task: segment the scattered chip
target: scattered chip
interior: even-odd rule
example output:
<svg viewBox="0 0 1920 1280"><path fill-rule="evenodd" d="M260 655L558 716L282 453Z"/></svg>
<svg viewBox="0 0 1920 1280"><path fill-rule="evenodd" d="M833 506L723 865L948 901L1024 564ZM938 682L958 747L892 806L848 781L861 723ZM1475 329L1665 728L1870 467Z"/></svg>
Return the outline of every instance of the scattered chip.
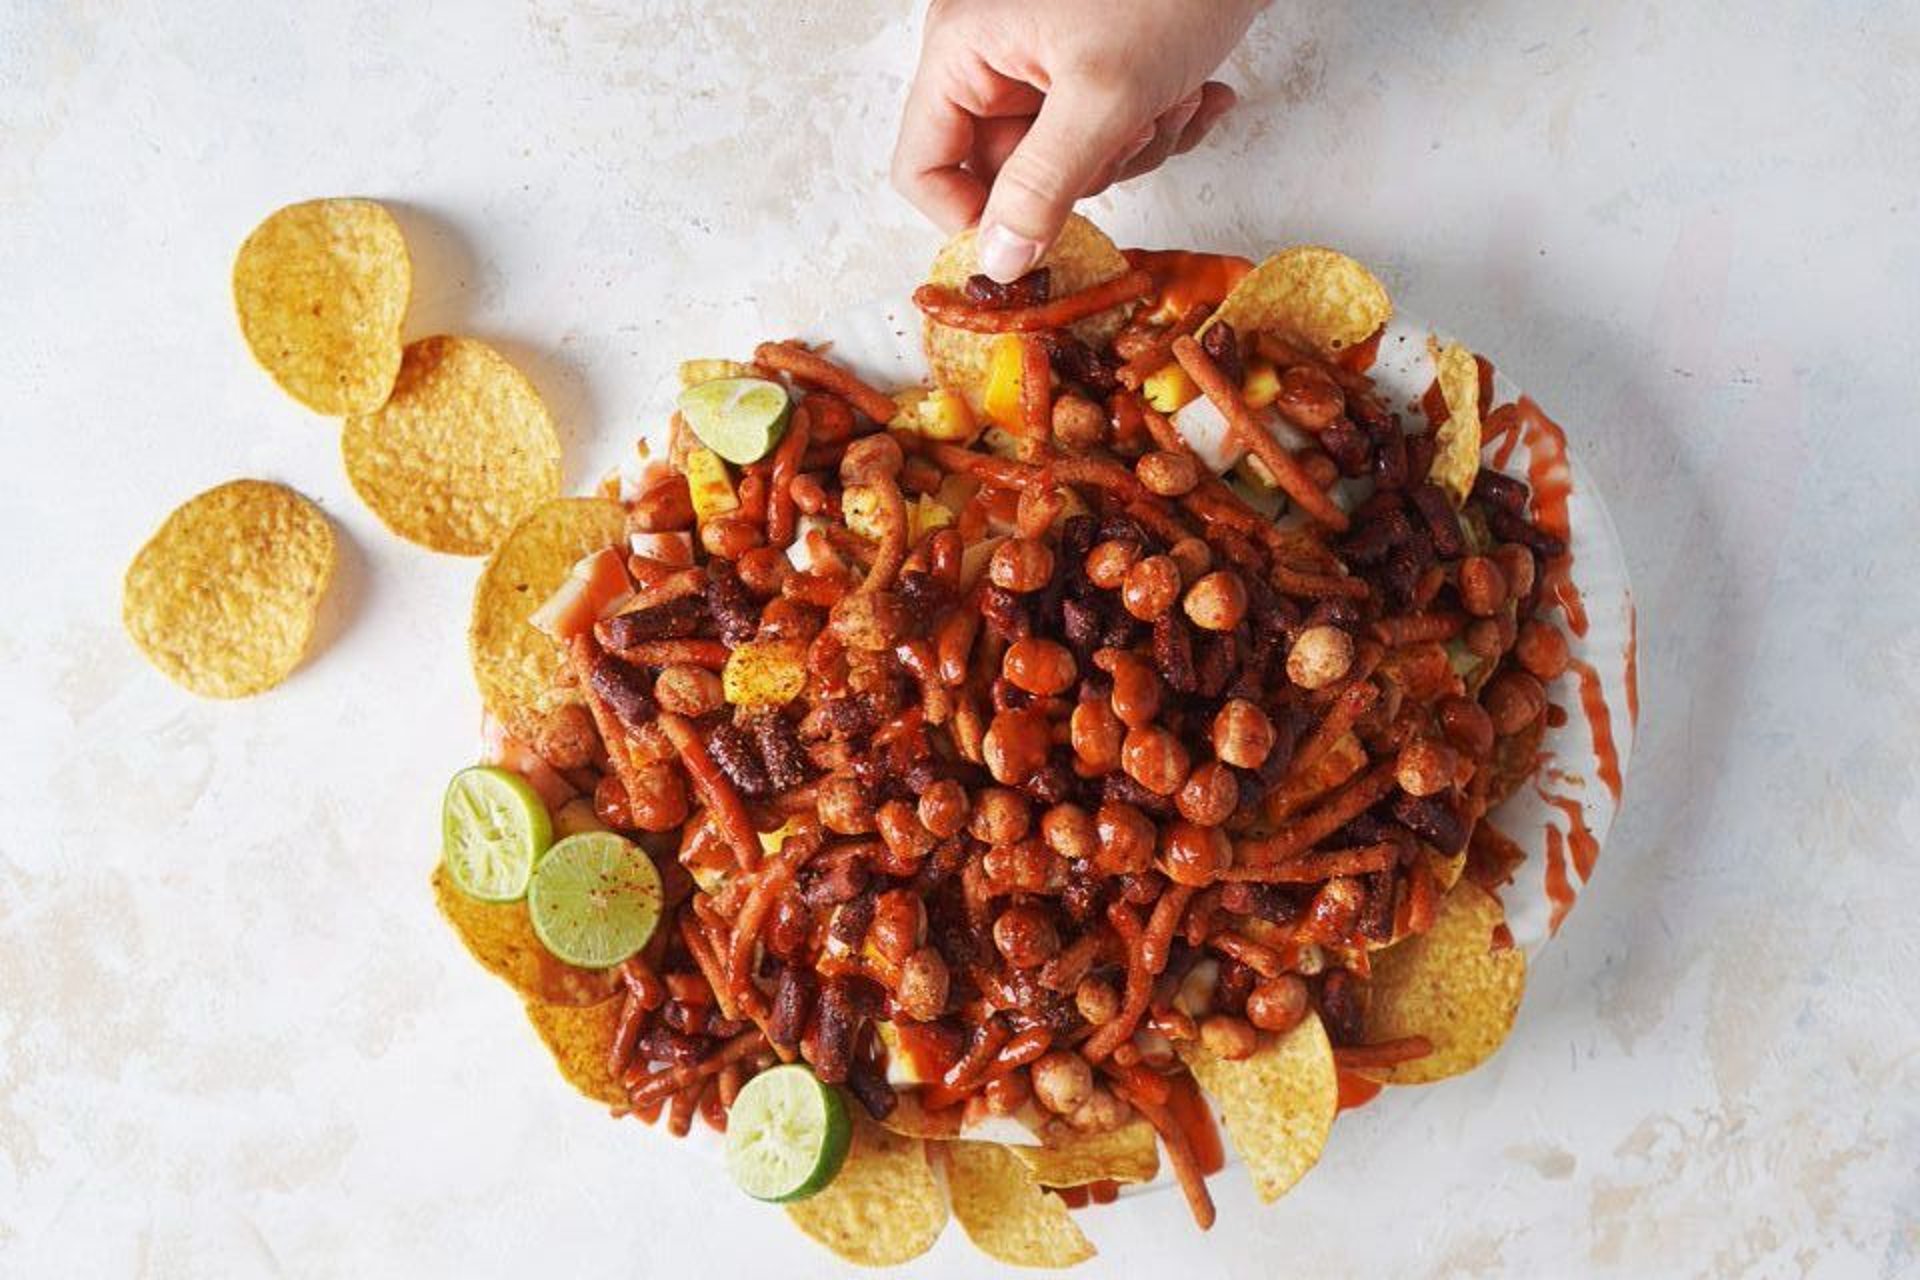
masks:
<svg viewBox="0 0 1920 1280"><path fill-rule="evenodd" d="M1274 1201L1284 1194L1317 1162L1337 1111L1338 1077L1330 1043L1318 1017L1310 1013L1296 1028L1262 1047L1254 1056L1236 1062L1218 1058L1197 1047L1181 1046L1181 1055L1204 1093L1215 1103L1236 1150L1246 1162L1257 1194L1264 1201Z"/></svg>
<svg viewBox="0 0 1920 1280"><path fill-rule="evenodd" d="M193 693L212 698L237 698L257 694L281 682L297 667L312 637L320 604L334 570L337 544L330 523L314 504L287 487L262 481L240 479L204 492L176 509L138 552L124 576L122 620L131 638L161 672Z"/></svg>
<svg viewBox="0 0 1920 1280"><path fill-rule="evenodd" d="M1362 264L1336 251L1316 246L1296 246L1273 255L1246 275L1229 293L1208 323L1225 322L1241 333L1273 331L1329 354L1365 341L1389 321L1394 311L1385 287Z"/></svg>
<svg viewBox="0 0 1920 1280"><path fill-rule="evenodd" d="M722 358L703 358L683 361L678 367L679 384L683 390L704 383L727 378L747 378L763 376L756 365Z"/></svg>
<svg viewBox="0 0 1920 1280"><path fill-rule="evenodd" d="M348 419L342 443L349 479L362 499L396 535L440 552L473 555L489 553L528 510L560 492L560 447L549 411L529 380L493 348L471 338L438 336L409 344L390 399L376 411Z"/></svg>
<svg viewBox="0 0 1920 1280"><path fill-rule="evenodd" d="M401 330L411 291L411 264L401 231L389 211L371 200L325 199L290 205L275 212L254 229L243 244L234 264L232 286L241 331L254 357L284 391L317 413L337 417L371 413L387 400L402 362Z"/></svg>
<svg viewBox="0 0 1920 1280"><path fill-rule="evenodd" d="M804 691L807 675L807 646L795 638L747 641L732 650L723 670L723 690L725 699L730 705L753 707L772 707L785 705Z"/></svg>
<svg viewBox="0 0 1920 1280"><path fill-rule="evenodd" d="M534 741L544 717L552 711L564 657L552 638L530 626L528 619L566 581L577 560L620 541L625 537L625 515L618 503L602 498L554 499L538 506L517 525L488 560L476 586L469 628L469 648L474 674L487 710L521 741Z"/></svg>
<svg viewBox="0 0 1920 1280"><path fill-rule="evenodd" d="M603 1001L620 986L617 972L584 969L565 964L550 954L534 933L525 902L490 903L468 896L453 885L442 863L437 865L431 881L437 906L473 957L490 972L504 980L530 1004L589 1006Z"/></svg>
<svg viewBox="0 0 1920 1280"><path fill-rule="evenodd" d="M527 1015L542 1038L563 1075L583 1096L613 1106L627 1103L627 1093L619 1080L608 1071L608 1046L613 1042L626 997L618 995L591 1005L553 1005L527 1001Z"/></svg>
<svg viewBox="0 0 1920 1280"><path fill-rule="evenodd" d="M1074 1222L1064 1201L1042 1189L1026 1165L1011 1150L996 1143L959 1141L945 1148L949 1158L948 1175L953 1214L974 1244L992 1258L1012 1265L1053 1268L1068 1267L1091 1257L1097 1252Z"/></svg>
<svg viewBox="0 0 1920 1280"><path fill-rule="evenodd" d="M1466 502L1479 467L1482 433L1479 409L1479 375L1477 362L1471 351L1457 344L1441 349L1436 341L1429 337L1428 349L1436 370L1436 378L1448 411L1448 420L1437 429L1434 456L1428 477L1446 492L1457 508Z"/></svg>
<svg viewBox="0 0 1920 1280"><path fill-rule="evenodd" d="M1118 1128L1101 1133L1047 1132L1045 1145L1009 1148L1025 1164L1038 1184L1049 1187L1073 1187L1101 1181L1130 1184L1151 1181L1159 1170L1158 1142L1152 1127L1143 1121L1136 1120Z"/></svg>
<svg viewBox="0 0 1920 1280"><path fill-rule="evenodd" d="M897 1105L879 1123L888 1130L900 1135L939 1141L951 1140L958 1136L964 1108L956 1106L934 1111L926 1110L915 1090L901 1090L896 1093Z"/></svg>
<svg viewBox="0 0 1920 1280"><path fill-rule="evenodd" d="M852 1108L853 1133L847 1157L834 1181L817 1195L785 1206L787 1214L800 1230L849 1263L866 1266L899 1265L921 1255L934 1245L948 1217L947 1201L926 1158L924 1146L919 1139L892 1133L871 1122L859 1108Z"/></svg>
<svg viewBox="0 0 1920 1280"><path fill-rule="evenodd" d="M1107 236L1086 219L1073 214L1040 265L1049 269L1051 295L1057 298L1126 274L1131 269L1125 257ZM925 321L925 348L936 382L961 393L976 413L985 412L984 399L992 352L998 335L973 333ZM930 266L928 282L957 290L979 270L973 229L948 240ZM1095 315L1072 326L1071 331L1086 341L1100 343L1111 337L1126 319L1130 309L1123 305Z"/></svg>
<svg viewBox="0 0 1920 1280"><path fill-rule="evenodd" d="M1523 994L1526 970L1524 954L1496 935L1506 918L1499 900L1465 878L1442 898L1432 930L1403 940L1375 955L1364 1028L1369 1043L1423 1035L1433 1044L1431 1054L1389 1067L1365 1069L1364 1074L1392 1084L1415 1084L1436 1081L1470 1070L1495 1053L1510 1031Z"/></svg>

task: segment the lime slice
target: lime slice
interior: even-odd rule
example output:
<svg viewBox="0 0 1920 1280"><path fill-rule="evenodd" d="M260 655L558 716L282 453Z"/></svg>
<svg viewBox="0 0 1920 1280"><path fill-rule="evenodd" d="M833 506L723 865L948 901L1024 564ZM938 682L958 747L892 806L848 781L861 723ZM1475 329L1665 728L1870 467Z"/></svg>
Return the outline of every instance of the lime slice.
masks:
<svg viewBox="0 0 1920 1280"><path fill-rule="evenodd" d="M620 963L644 947L655 929L662 906L662 887L658 872L646 852L611 831L581 832L559 841L539 860L526 893L533 931L549 951L564 962L587 968L606 968Z"/></svg>
<svg viewBox="0 0 1920 1280"><path fill-rule="evenodd" d="M680 394L678 406L684 420L701 442L725 460L742 465L759 460L769 452L784 432L792 408L786 390L777 383L757 378L723 378L691 386Z"/></svg>
<svg viewBox="0 0 1920 1280"><path fill-rule="evenodd" d="M516 773L482 765L463 770L452 777L443 800L443 858L455 885L470 897L497 902L517 900L525 895L536 862L552 841L551 819L544 804L530 785Z"/></svg>
<svg viewBox="0 0 1920 1280"><path fill-rule="evenodd" d="M840 1170L850 1142L850 1121L840 1093L817 1080L809 1068L795 1064L774 1067L749 1079L729 1109L726 1136L727 1165L737 1184L752 1197L765 1201L786 1202L806 1198L825 1188Z"/></svg>

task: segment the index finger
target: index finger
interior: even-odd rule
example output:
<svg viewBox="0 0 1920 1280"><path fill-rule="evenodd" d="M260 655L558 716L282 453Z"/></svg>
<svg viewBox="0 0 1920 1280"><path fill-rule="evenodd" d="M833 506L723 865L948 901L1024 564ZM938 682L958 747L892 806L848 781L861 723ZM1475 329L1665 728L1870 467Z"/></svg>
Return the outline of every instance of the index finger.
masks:
<svg viewBox="0 0 1920 1280"><path fill-rule="evenodd" d="M905 105L891 166L891 179L895 189L932 221L951 234L973 224L987 199L987 188L979 177L963 167L971 155L975 134L975 117L945 96L929 88L925 77L916 78Z"/></svg>

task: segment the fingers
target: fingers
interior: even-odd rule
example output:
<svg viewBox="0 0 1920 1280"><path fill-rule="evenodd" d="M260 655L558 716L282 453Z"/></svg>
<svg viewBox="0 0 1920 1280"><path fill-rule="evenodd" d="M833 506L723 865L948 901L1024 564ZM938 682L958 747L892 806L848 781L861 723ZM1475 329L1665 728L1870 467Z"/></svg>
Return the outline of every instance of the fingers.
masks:
<svg viewBox="0 0 1920 1280"><path fill-rule="evenodd" d="M895 188L928 218L950 234L973 224L987 200L987 182L965 167L974 152L976 128L974 117L931 87L925 77L916 80L905 107L891 167L891 178Z"/></svg>
<svg viewBox="0 0 1920 1280"><path fill-rule="evenodd" d="M1237 102L1237 93L1229 86L1221 82L1209 81L1202 85L1199 106L1183 130L1172 154L1184 154L1198 144L1222 117L1228 113Z"/></svg>
<svg viewBox="0 0 1920 1280"><path fill-rule="evenodd" d="M1154 170L1171 155L1188 125L1198 111L1202 101L1202 94L1198 91L1178 102L1156 120L1151 138L1145 145L1126 160L1117 173L1115 181L1123 181Z"/></svg>
<svg viewBox="0 0 1920 1280"><path fill-rule="evenodd" d="M1074 201L1109 175L1114 160L1138 137L1141 127L1127 98L1059 84L1048 95L1032 125L1001 167L982 213L979 252L983 272L997 280L1012 281L1032 268L1058 233L1072 209Z"/></svg>

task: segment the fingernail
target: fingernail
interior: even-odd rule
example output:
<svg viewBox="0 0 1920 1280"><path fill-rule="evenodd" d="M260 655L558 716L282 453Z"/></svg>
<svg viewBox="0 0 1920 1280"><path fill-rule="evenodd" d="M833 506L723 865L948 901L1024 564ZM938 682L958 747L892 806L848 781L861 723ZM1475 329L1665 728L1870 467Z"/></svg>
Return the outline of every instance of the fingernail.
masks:
<svg viewBox="0 0 1920 1280"><path fill-rule="evenodd" d="M1043 247L1039 242L1020 235L1000 224L991 224L982 229L978 242L979 261L983 272L998 282L1006 283L1014 281L1032 269L1042 255Z"/></svg>

